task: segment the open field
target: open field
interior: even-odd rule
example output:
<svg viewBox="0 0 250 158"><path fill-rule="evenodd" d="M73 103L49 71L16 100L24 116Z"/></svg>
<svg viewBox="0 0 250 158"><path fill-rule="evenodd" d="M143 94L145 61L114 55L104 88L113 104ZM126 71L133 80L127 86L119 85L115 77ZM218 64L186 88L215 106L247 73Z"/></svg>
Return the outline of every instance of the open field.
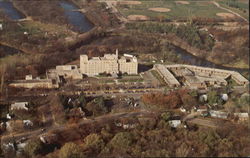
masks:
<svg viewBox="0 0 250 158"><path fill-rule="evenodd" d="M244 17L244 18L249 19L249 0L234 0L236 1L232 0L217 0L217 1L221 6L231 10L239 14Z"/></svg>
<svg viewBox="0 0 250 158"><path fill-rule="evenodd" d="M213 4L212 1L149 1L140 0L141 4L139 4L137 0L136 6L135 4L131 5L127 3L121 3L123 2L116 3L116 6L119 11L126 17L130 15L143 15L153 19L161 17L162 18L174 20L190 18L190 17L213 18L218 19L222 19L226 18L224 17L217 16L217 13L229 13ZM227 16L227 18L234 18L238 16L231 17Z"/></svg>

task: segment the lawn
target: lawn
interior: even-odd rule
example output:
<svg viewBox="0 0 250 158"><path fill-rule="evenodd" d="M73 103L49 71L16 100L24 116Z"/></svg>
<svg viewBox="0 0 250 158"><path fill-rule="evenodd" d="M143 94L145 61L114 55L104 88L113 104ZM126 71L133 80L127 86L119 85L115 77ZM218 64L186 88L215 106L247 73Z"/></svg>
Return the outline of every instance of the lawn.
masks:
<svg viewBox="0 0 250 158"><path fill-rule="evenodd" d="M235 12L248 19L249 19L249 0L217 0L217 1L221 6L229 9Z"/></svg>
<svg viewBox="0 0 250 158"><path fill-rule="evenodd" d="M117 5L117 7L122 14L126 16L131 15L143 15L147 16L151 18L162 17L169 19L184 19L190 17L201 17L216 18L220 18L215 14L222 12L227 12L226 11L216 7L215 5L210 2L212 1L186 1L190 4L184 4L176 3L176 1L167 1L161 0L163 1L140 1L141 3L142 4L130 5L127 4ZM170 9L170 11L166 12L159 12L148 10L150 8L157 8L157 7Z"/></svg>
<svg viewBox="0 0 250 158"><path fill-rule="evenodd" d="M145 81L141 78L137 79L121 79L117 81L119 82L141 82Z"/></svg>

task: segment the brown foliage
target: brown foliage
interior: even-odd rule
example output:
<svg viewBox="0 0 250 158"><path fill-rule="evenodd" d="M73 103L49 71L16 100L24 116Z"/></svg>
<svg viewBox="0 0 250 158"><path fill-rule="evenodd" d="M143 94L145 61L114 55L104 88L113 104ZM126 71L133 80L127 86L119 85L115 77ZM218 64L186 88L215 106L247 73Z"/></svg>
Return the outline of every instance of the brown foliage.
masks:
<svg viewBox="0 0 250 158"><path fill-rule="evenodd" d="M174 109L180 107L182 104L185 108L189 109L198 104L197 99L189 94L189 91L185 89L179 89L181 90L170 92L170 93L166 95L162 93L151 93L145 94L142 96L142 100L145 104L158 107L159 108L170 109Z"/></svg>
<svg viewBox="0 0 250 158"><path fill-rule="evenodd" d="M58 1L49 1L46 0L42 1L14 1L15 6L24 12L26 15L31 16L34 20L38 20L42 22L48 23L65 24L67 23L67 20L65 16L64 17L64 12L62 8L59 5Z"/></svg>
<svg viewBox="0 0 250 158"><path fill-rule="evenodd" d="M167 95L166 95L162 93L152 93L144 94L142 97L142 101L146 104L151 106L155 106L159 108L166 108L171 109L178 108L182 103L180 95L176 92L171 92Z"/></svg>

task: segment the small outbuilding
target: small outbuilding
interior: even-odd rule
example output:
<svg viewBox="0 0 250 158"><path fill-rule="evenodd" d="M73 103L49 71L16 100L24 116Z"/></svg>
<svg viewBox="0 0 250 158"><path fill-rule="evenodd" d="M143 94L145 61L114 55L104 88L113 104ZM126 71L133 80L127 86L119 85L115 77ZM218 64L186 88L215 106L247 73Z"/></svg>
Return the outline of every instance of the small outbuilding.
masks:
<svg viewBox="0 0 250 158"><path fill-rule="evenodd" d="M181 120L171 120L167 122L169 123L169 125L174 128L176 128L181 124Z"/></svg>
<svg viewBox="0 0 250 158"><path fill-rule="evenodd" d="M11 106L10 110L28 110L28 106L27 108L28 104L28 102L17 102L13 104L11 104Z"/></svg>
<svg viewBox="0 0 250 158"><path fill-rule="evenodd" d="M211 117L218 118L227 119L228 117L228 113L226 112L220 111L210 110L209 112L211 116Z"/></svg>
<svg viewBox="0 0 250 158"><path fill-rule="evenodd" d="M247 121L249 118L249 114L247 113L234 113L234 117L238 117L239 119L239 121Z"/></svg>

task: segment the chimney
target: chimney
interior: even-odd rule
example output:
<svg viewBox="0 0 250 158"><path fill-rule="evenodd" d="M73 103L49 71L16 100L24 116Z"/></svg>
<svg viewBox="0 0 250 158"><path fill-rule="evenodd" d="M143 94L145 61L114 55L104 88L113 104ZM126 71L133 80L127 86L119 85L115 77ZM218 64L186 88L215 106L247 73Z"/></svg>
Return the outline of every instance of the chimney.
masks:
<svg viewBox="0 0 250 158"><path fill-rule="evenodd" d="M118 59L118 49L116 49L116 55Z"/></svg>

